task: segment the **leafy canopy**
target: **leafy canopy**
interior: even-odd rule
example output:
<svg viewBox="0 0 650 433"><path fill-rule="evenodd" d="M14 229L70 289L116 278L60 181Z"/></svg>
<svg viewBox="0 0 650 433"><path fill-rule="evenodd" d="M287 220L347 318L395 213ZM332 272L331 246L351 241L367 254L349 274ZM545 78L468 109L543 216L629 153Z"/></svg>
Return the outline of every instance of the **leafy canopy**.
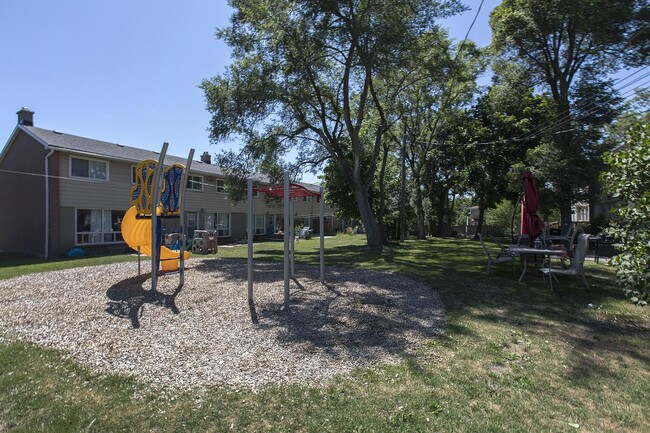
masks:
<svg viewBox="0 0 650 433"><path fill-rule="evenodd" d="M351 185L367 234L369 247L381 248L381 240L368 195L379 162L383 139L391 121L383 104L398 95L403 89L399 82L391 82L395 72L418 54L418 39L435 28L435 20L463 9L457 0L353 0L345 2L326 0L230 0L235 11L230 26L217 33L232 49L233 61L224 74L202 82L208 109L213 114L210 126L211 141L218 142L234 136L243 140L244 145L239 155L233 153L218 161L228 172L243 173L279 165L282 158L290 149L298 149L298 166L318 167L327 161L334 163L345 180ZM380 97L379 86L384 93Z"/></svg>

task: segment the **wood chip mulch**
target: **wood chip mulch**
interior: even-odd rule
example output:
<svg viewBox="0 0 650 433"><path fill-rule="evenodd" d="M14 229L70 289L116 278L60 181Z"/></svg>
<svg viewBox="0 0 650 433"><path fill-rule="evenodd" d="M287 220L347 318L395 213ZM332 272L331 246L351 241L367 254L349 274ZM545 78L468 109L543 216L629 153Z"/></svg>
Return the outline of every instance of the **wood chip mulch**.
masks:
<svg viewBox="0 0 650 433"><path fill-rule="evenodd" d="M423 342L440 334L444 326L443 305L431 286L401 275L364 270L326 267L326 284L319 283L319 266L296 265L296 279L291 280L291 304L288 312L283 310L283 264L254 263L254 306L247 302L246 261L195 257L187 262L184 286L179 288L179 274L161 275L157 292L152 292L148 263L143 263L143 275L139 277L135 262L80 268L29 275L0 281L0 339L18 339L61 350L74 360L98 372L129 375L158 389L168 388L186 390L216 386L256 390L270 385L295 383L316 386L324 384L335 375L346 375L356 368L398 363L406 353L413 353Z"/></svg>

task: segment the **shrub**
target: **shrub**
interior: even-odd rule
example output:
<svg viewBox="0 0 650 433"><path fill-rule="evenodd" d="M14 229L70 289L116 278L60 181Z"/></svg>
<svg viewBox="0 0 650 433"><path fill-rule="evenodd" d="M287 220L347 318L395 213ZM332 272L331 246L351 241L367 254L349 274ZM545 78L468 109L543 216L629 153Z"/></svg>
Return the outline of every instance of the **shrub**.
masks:
<svg viewBox="0 0 650 433"><path fill-rule="evenodd" d="M631 300L639 305L646 305L649 299L650 271L650 170L650 126L646 124L638 124L629 129L624 145L620 149L605 154L605 161L610 170L601 175L606 191L622 200L622 204L613 211L615 216L608 231L620 242L616 247L623 252L612 259L612 264L616 267L617 281Z"/></svg>

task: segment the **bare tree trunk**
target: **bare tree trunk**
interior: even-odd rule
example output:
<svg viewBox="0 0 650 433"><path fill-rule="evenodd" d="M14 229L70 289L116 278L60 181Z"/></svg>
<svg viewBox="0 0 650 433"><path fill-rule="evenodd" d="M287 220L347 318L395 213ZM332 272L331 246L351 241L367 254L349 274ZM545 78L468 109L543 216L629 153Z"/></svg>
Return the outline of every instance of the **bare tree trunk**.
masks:
<svg viewBox="0 0 650 433"><path fill-rule="evenodd" d="M436 229L437 236L444 236L444 225L446 220L445 216L445 212L447 204L447 192L441 184L438 184L437 187L438 191L437 196L437 231Z"/></svg>
<svg viewBox="0 0 650 433"><path fill-rule="evenodd" d="M389 148L387 144L383 144L383 153L380 170L379 184L380 192L379 190L380 198L380 205L378 213L378 222L379 234L383 244L388 244L388 236L386 232L385 223L384 219L386 207L385 176L386 167L389 153Z"/></svg>
<svg viewBox="0 0 650 433"><path fill-rule="evenodd" d="M370 249L381 251L383 248L383 243L379 229L379 227L374 217L370 204L366 195L359 191L357 187L353 187L353 191L358 203L358 207L363 225L365 230L367 240L367 244Z"/></svg>
<svg viewBox="0 0 650 433"><path fill-rule="evenodd" d="M418 186L416 189L416 198L415 196L416 203L416 207L418 226L418 239L425 239L425 225L424 227L425 219L425 212L423 202L423 196L422 191Z"/></svg>
<svg viewBox="0 0 650 433"><path fill-rule="evenodd" d="M559 195L563 198L559 204L559 207L561 219L561 233L565 234L572 223L571 202L571 189L570 185L560 185L561 194Z"/></svg>
<svg viewBox="0 0 650 433"><path fill-rule="evenodd" d="M400 242L404 242L406 238L406 166L406 124L404 124L402 137L400 157L401 161L400 176L400 184L399 207L399 238Z"/></svg>
<svg viewBox="0 0 650 433"><path fill-rule="evenodd" d="M558 205L560 212L561 233L566 233L572 222L572 216L571 211L573 195L574 168L572 164L575 154L579 149L575 149L575 145L572 132L569 128L556 136L556 144L560 152L561 162L560 174L557 187L558 197ZM568 83L561 82L559 97L556 101L557 105L557 115L558 119L563 119L567 125L571 125L571 111L568 94Z"/></svg>

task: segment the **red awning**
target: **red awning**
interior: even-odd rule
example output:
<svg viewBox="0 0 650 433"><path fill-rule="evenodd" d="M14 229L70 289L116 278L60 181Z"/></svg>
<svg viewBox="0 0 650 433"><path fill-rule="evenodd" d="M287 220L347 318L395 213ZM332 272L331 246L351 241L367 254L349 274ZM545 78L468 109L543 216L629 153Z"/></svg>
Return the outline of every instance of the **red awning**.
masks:
<svg viewBox="0 0 650 433"><path fill-rule="evenodd" d="M320 193L311 191L305 187L301 185L293 183L290 183L289 192L289 198L306 197L313 196L320 197ZM266 194L272 195L278 197L284 197L284 185L276 185L263 188L254 188L254 191L262 192Z"/></svg>

